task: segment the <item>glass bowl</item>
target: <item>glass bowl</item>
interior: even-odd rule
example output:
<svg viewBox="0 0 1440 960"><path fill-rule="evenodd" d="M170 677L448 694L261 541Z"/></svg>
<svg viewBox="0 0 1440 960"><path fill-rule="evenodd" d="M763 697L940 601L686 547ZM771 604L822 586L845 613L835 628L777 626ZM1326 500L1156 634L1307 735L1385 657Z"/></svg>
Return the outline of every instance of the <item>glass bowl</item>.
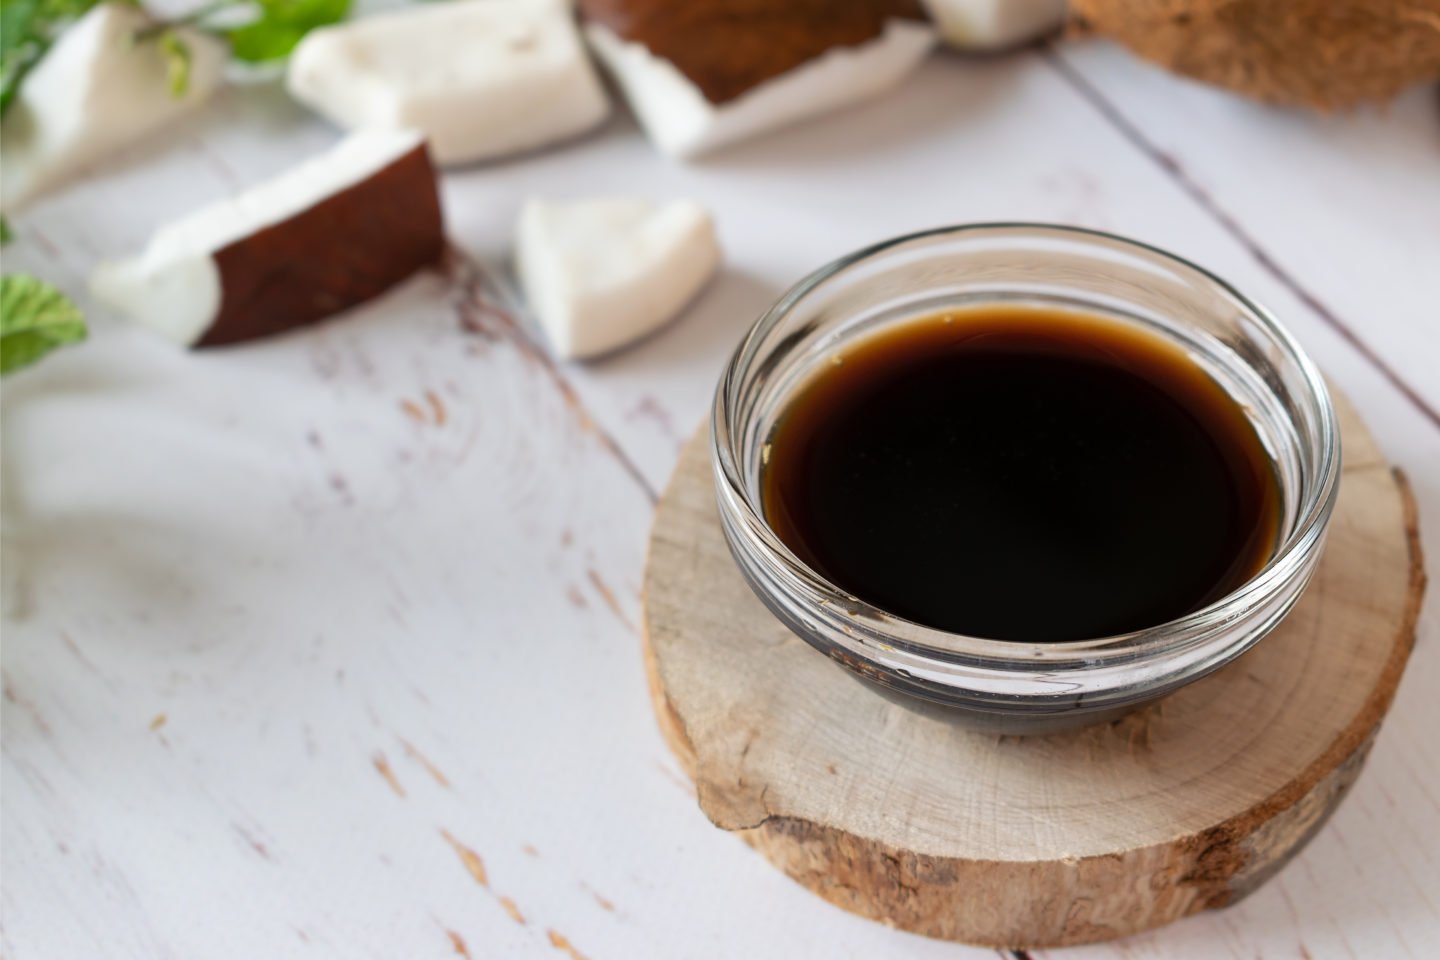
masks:
<svg viewBox="0 0 1440 960"><path fill-rule="evenodd" d="M1042 732L1094 722L1163 696L1233 660L1274 629L1300 597L1318 561L1338 488L1341 453L1335 415L1322 375L1288 332L1266 311L1211 273L1163 250L1113 235L1056 224L996 223L941 228L886 241L823 266L790 290L747 332L717 385L712 422L712 459L721 523L732 554L753 591L786 626L821 652L908 704L940 704L964 719L1005 732ZM1178 619L1127 634L1071 642L1035 643L1001 641L943 631L897 617L838 588L799 559L767 525L760 501L765 445L791 397L843 345L887 325L944 310L996 302L1069 309L1140 327L1183 348L1245 411L1272 461L1280 490L1280 531L1268 561L1255 576L1218 601Z"/></svg>

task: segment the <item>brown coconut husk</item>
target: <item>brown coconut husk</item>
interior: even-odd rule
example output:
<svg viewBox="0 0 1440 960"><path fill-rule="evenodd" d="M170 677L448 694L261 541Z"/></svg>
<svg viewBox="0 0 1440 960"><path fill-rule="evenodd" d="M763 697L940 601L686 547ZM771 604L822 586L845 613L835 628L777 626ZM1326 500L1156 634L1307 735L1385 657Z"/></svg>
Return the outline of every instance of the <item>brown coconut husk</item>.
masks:
<svg viewBox="0 0 1440 960"><path fill-rule="evenodd" d="M889 18L928 20L918 0L579 0L582 18L601 24L625 40L641 43L655 55L670 61L697 86L711 103L721 104L836 47L860 45L881 35Z"/></svg>
<svg viewBox="0 0 1440 960"><path fill-rule="evenodd" d="M1331 110L1389 99L1410 85L1440 78L1440 0L1072 0L1072 9L1079 26L1116 39L1141 56L1175 72L1267 102Z"/></svg>

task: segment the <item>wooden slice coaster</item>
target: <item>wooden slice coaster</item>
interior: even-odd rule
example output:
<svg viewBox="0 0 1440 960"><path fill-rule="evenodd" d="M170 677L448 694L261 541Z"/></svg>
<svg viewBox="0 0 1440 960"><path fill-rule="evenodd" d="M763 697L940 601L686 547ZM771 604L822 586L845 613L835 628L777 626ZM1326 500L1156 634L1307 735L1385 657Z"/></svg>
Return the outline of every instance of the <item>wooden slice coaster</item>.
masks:
<svg viewBox="0 0 1440 960"><path fill-rule="evenodd" d="M700 807L716 825L741 835L788 875L832 903L872 919L932 937L1011 947L1075 944L1123 936L1239 900L1271 876L1316 832L1356 778L1411 652L1424 581L1414 504L1403 475L1386 463L1360 420L1342 398L1339 403L1345 449L1343 484L1325 555L1309 590L1282 626L1225 669L1119 721L1063 735L1022 738L975 732L932 710L915 710L884 698L786 630L751 593L726 549L716 511L705 430L691 441L657 510L645 583L646 656L655 708L666 738L696 783Z"/></svg>

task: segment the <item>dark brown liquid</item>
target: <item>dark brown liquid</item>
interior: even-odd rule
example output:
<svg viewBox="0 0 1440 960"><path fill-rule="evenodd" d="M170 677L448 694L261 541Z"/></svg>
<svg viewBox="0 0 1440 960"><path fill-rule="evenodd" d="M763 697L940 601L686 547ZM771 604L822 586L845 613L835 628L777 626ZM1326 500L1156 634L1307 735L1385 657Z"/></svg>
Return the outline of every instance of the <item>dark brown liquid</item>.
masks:
<svg viewBox="0 0 1440 960"><path fill-rule="evenodd" d="M848 347L793 397L769 440L762 483L764 513L773 530L801 559L841 589L896 616L949 631L1010 641L1057 642L1110 636L1168 622L1217 600L1252 576L1269 557L1278 527L1279 497L1273 467L1252 426L1231 397L1178 348L1148 333L1097 316L995 305L901 323Z"/></svg>

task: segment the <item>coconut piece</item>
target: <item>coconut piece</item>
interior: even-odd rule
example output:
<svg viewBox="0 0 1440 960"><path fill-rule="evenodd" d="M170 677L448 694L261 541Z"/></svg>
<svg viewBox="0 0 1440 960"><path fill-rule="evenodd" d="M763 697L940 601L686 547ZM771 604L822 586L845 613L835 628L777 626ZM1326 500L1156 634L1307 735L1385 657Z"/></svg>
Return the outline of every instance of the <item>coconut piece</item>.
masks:
<svg viewBox="0 0 1440 960"><path fill-rule="evenodd" d="M434 173L422 138L414 131L362 131L348 137L334 148L236 196L209 205L157 230L140 256L99 266L91 282L93 294L99 299L182 344L203 347L253 339L307 324L374 297L442 256L444 247L442 219Z"/></svg>
<svg viewBox="0 0 1440 960"><path fill-rule="evenodd" d="M177 37L188 47L191 58L187 88L180 97L171 93L165 55L157 42L135 42L135 34L154 22L138 7L108 3L94 7L63 34L26 79L0 128L0 209L12 211L130 143L141 140L169 122L201 105L220 83L228 51L221 42L190 29L176 29Z"/></svg>
<svg viewBox="0 0 1440 960"><path fill-rule="evenodd" d="M588 40L617 82L652 140L667 154L688 157L874 96L896 84L917 65L934 43L935 34L917 0L793 0L779 5L770 0L699 0L680 4L661 0L579 0Z"/></svg>
<svg viewBox="0 0 1440 960"><path fill-rule="evenodd" d="M605 353L657 329L675 316L715 271L721 256L711 216L699 203L682 200L661 204L639 199L594 199L576 202L556 203L531 200L524 206L518 224L516 246L517 273L528 304L557 353L570 359Z"/></svg>
<svg viewBox="0 0 1440 960"><path fill-rule="evenodd" d="M288 90L297 98L342 127L378 126L417 129L426 134L435 161L444 164L468 162L535 148L592 128L608 115L609 103L569 12L562 0L466 0L417 6L314 31L294 50L287 75Z"/></svg>
<svg viewBox="0 0 1440 960"><path fill-rule="evenodd" d="M1115 38L1137 54L1168 69L1266 102L1333 109L1389 99L1410 85L1440 77L1440 7L1435 0L1119 0L1074 0L1072 7L1081 25Z"/></svg>
<svg viewBox="0 0 1440 960"><path fill-rule="evenodd" d="M1065 22L1067 0L922 0L946 43L953 47L964 50L995 50L1014 46L1056 30Z"/></svg>

